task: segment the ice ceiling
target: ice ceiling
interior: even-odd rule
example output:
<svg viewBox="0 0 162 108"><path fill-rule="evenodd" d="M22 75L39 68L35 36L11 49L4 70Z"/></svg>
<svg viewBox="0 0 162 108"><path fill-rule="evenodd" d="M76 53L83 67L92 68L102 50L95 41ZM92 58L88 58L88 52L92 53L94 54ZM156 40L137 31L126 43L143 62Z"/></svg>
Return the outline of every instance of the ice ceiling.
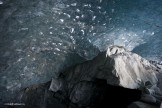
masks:
<svg viewBox="0 0 162 108"><path fill-rule="evenodd" d="M53 77L57 77L59 71L77 63L84 61L87 59L91 59L99 53L99 51L104 51L109 45L120 45L124 46L128 49L133 51L148 59L162 61L162 0L0 0L0 91L0 98L8 97L5 94L15 90L19 88L28 86L34 84L48 81Z"/></svg>

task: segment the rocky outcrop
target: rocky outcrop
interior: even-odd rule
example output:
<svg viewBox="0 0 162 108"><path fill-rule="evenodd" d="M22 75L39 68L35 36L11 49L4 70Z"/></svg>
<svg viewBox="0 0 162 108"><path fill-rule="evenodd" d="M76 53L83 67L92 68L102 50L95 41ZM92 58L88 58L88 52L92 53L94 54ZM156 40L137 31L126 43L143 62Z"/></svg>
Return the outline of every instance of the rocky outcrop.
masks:
<svg viewBox="0 0 162 108"><path fill-rule="evenodd" d="M159 106L154 105L142 102L138 101L136 102L135 102L128 106L128 108L159 108Z"/></svg>
<svg viewBox="0 0 162 108"><path fill-rule="evenodd" d="M123 107L127 107L131 102L136 101L141 101L130 104L129 108L145 108L144 105L146 106L148 105L156 107L160 106L162 98L161 80L160 77L162 74L162 65L153 63L143 58L136 54L126 50L125 48L118 46L109 47L107 51L101 53L96 57L92 60L82 63L72 67L61 73L59 77L52 79L48 86L42 87L38 87L30 91L31 87L25 89L21 94L21 98L19 99L29 105L34 102L31 102L31 97L33 98L32 92L35 92L34 95L36 94L40 96L43 94L37 92L43 89L44 96L39 98L44 100L41 100L41 105L43 101L44 103L44 107L49 105L61 108L68 107L100 107L106 103L106 105L112 105L111 100L118 102L120 98L120 100L124 100L126 104L123 103ZM51 102L44 102L47 100ZM128 94L131 97L127 97ZM34 99L38 99L35 96ZM119 107L122 107L121 103ZM115 100L112 99L115 98ZM51 94L53 95L48 95Z"/></svg>

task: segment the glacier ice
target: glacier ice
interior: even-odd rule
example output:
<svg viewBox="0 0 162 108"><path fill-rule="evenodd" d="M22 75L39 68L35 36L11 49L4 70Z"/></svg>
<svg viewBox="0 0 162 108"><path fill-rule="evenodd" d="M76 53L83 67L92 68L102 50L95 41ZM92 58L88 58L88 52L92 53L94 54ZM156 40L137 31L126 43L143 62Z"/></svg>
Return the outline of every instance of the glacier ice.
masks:
<svg viewBox="0 0 162 108"><path fill-rule="evenodd" d="M124 0L82 0L81 2L77 0L47 0L49 1L37 0L32 1L24 0L1 0L0 3L0 64L0 90L1 88L0 96L5 97L4 94L10 93L9 90L13 90L33 84L47 81L53 77L57 77L60 71L61 70L86 60L93 59L100 51L104 51L108 47L112 45L122 45L145 58L160 61L162 60L162 40L161 23L162 16L159 15L162 13L162 3L158 0L137 1L133 2Z"/></svg>

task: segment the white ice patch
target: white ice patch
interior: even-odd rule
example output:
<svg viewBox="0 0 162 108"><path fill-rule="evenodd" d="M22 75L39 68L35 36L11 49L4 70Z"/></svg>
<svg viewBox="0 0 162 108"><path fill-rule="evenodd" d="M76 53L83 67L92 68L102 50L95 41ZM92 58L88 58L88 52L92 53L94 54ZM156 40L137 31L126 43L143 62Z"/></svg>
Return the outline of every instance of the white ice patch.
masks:
<svg viewBox="0 0 162 108"><path fill-rule="evenodd" d="M70 32L73 33L74 32L74 28L71 28Z"/></svg>
<svg viewBox="0 0 162 108"><path fill-rule="evenodd" d="M82 13L81 17L84 18L84 15Z"/></svg>
<svg viewBox="0 0 162 108"><path fill-rule="evenodd" d="M152 32L151 35L154 35L156 33Z"/></svg>
<svg viewBox="0 0 162 108"><path fill-rule="evenodd" d="M95 34L97 33L93 33L93 36L97 35Z"/></svg>
<svg viewBox="0 0 162 108"><path fill-rule="evenodd" d="M79 19L79 16L76 16L76 19Z"/></svg>
<svg viewBox="0 0 162 108"><path fill-rule="evenodd" d="M143 33L146 33L146 30L143 30Z"/></svg>
<svg viewBox="0 0 162 108"><path fill-rule="evenodd" d="M53 32L48 33L51 34L53 34Z"/></svg>
<svg viewBox="0 0 162 108"><path fill-rule="evenodd" d="M79 13L81 11L78 9L75 10Z"/></svg>
<svg viewBox="0 0 162 108"><path fill-rule="evenodd" d="M4 2L0 1L0 5L4 4L2 3Z"/></svg>
<svg viewBox="0 0 162 108"><path fill-rule="evenodd" d="M63 44L61 43L57 43L61 46Z"/></svg>
<svg viewBox="0 0 162 108"><path fill-rule="evenodd" d="M37 16L43 16L45 14L42 12L38 12L34 14Z"/></svg>
<svg viewBox="0 0 162 108"><path fill-rule="evenodd" d="M68 14L67 15L70 19L71 16Z"/></svg>
<svg viewBox="0 0 162 108"><path fill-rule="evenodd" d="M71 39L74 45L76 43L75 38L74 40L73 36L70 36Z"/></svg>
<svg viewBox="0 0 162 108"><path fill-rule="evenodd" d="M69 14L65 13L63 14L70 18L71 16Z"/></svg>
<svg viewBox="0 0 162 108"><path fill-rule="evenodd" d="M102 24L105 26L106 24L107 23Z"/></svg>
<svg viewBox="0 0 162 108"><path fill-rule="evenodd" d="M81 30L82 34L84 35L85 34L84 30Z"/></svg>
<svg viewBox="0 0 162 108"><path fill-rule="evenodd" d="M101 9L101 7L99 6L96 8Z"/></svg>
<svg viewBox="0 0 162 108"><path fill-rule="evenodd" d="M37 58L32 58L32 61L35 61L36 59Z"/></svg>
<svg viewBox="0 0 162 108"><path fill-rule="evenodd" d="M88 40L91 44L91 40L89 39Z"/></svg>
<svg viewBox="0 0 162 108"><path fill-rule="evenodd" d="M23 31L25 31L29 29L27 28L22 28L18 30L18 32Z"/></svg>
<svg viewBox="0 0 162 108"><path fill-rule="evenodd" d="M109 21L113 20L111 19L113 18L109 18Z"/></svg>
<svg viewBox="0 0 162 108"><path fill-rule="evenodd" d="M96 16L93 16L92 20L93 22L96 18Z"/></svg>
<svg viewBox="0 0 162 108"><path fill-rule="evenodd" d="M60 9L58 8L52 8L52 10L56 11L60 11Z"/></svg>
<svg viewBox="0 0 162 108"><path fill-rule="evenodd" d="M56 45L56 43L52 43L52 45Z"/></svg>
<svg viewBox="0 0 162 108"><path fill-rule="evenodd" d="M88 4L84 4L84 7L88 7Z"/></svg>
<svg viewBox="0 0 162 108"><path fill-rule="evenodd" d="M24 50L20 49L16 49L17 52L22 52Z"/></svg>
<svg viewBox="0 0 162 108"><path fill-rule="evenodd" d="M43 35L44 33L43 32L39 32L39 35Z"/></svg>
<svg viewBox="0 0 162 108"><path fill-rule="evenodd" d="M50 29L54 28L52 27L52 26L48 28Z"/></svg>
<svg viewBox="0 0 162 108"><path fill-rule="evenodd" d="M61 23L65 22L64 21L64 19L60 19Z"/></svg>
<svg viewBox="0 0 162 108"><path fill-rule="evenodd" d="M62 51L58 48L55 48L55 50L60 51Z"/></svg>
<svg viewBox="0 0 162 108"><path fill-rule="evenodd" d="M72 3L71 6L76 6L78 4L76 3Z"/></svg>
<svg viewBox="0 0 162 108"><path fill-rule="evenodd" d="M20 61L24 58L20 58L16 61L18 62L22 62Z"/></svg>
<svg viewBox="0 0 162 108"><path fill-rule="evenodd" d="M70 7L70 5L66 5L66 7Z"/></svg>

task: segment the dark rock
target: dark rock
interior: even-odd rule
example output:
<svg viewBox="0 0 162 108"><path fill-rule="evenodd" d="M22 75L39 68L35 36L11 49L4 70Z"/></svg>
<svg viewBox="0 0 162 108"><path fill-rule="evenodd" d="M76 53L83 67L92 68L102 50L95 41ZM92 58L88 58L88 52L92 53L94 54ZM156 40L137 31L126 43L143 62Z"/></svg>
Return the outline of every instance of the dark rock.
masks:
<svg viewBox="0 0 162 108"><path fill-rule="evenodd" d="M61 92L59 92L55 93L48 90L51 82L46 82L48 83L38 85L34 85L28 88L23 89L19 95L17 99L17 102L24 103L25 103L25 106L20 106L23 108L54 108L52 107L57 108L67 108L68 102L69 104L68 98L66 101L66 96Z"/></svg>
<svg viewBox="0 0 162 108"><path fill-rule="evenodd" d="M65 93L67 92L66 91L62 92L63 91L52 92L48 90L49 88L50 82L43 84L33 86L25 89L20 93L18 97L20 98L16 101L18 101L22 103L25 103L25 106L20 106L23 108L54 108L86 108L84 107L94 108L109 107L111 106L123 108L127 107L131 102L139 100L141 96L141 91L139 90L128 89L126 88L116 86L108 85L106 81L107 80L96 79L93 81L82 81L75 85L69 95ZM120 102L122 101L124 103L118 104L114 104L114 102Z"/></svg>
<svg viewBox="0 0 162 108"><path fill-rule="evenodd" d="M138 101L136 102L135 102L128 106L128 108L159 108L159 106L153 105L146 103Z"/></svg>
<svg viewBox="0 0 162 108"><path fill-rule="evenodd" d="M159 80L159 76L161 75L162 71L153 64L138 55L128 51L124 47L112 46L105 52L100 53L99 55L92 60L90 60L72 67L62 72L58 78L53 78L52 81L45 84L26 88L23 92L20 100L25 102L26 106L33 107L33 106L47 108L53 107L57 108L76 107L81 107L100 108L105 106L108 107L110 106L124 108L131 104L129 108L144 108L148 106L150 107L155 105L159 106L162 99L161 86L161 80ZM132 102L140 100L140 97L142 102L143 103L139 102L132 103ZM145 104L143 102L146 102L149 104ZM155 71L158 69L160 71ZM119 102L122 101L122 103Z"/></svg>
<svg viewBox="0 0 162 108"><path fill-rule="evenodd" d="M142 96L141 100L152 103L156 103L156 98L150 95L146 94Z"/></svg>

